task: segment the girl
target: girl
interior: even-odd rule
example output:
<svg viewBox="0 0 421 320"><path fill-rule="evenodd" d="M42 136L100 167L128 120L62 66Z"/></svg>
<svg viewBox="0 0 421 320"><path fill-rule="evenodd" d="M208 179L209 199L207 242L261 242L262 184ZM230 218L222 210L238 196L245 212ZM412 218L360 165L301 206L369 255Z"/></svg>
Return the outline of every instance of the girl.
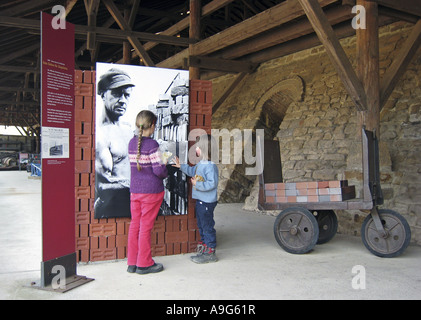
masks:
<svg viewBox="0 0 421 320"><path fill-rule="evenodd" d="M196 200L195 212L198 226L201 238L201 241L198 246L198 255L191 257L191 260L196 263L205 263L218 261L215 253L216 243L216 236L214 216L214 210L217 204L218 169L215 163L210 161L212 152L216 147L214 139L209 135L206 134L201 136L196 144L196 157L201 160L195 166L191 167L187 164L180 164L179 159L175 157L175 163L173 166L178 168L187 175L192 177L191 180L193 186L192 191L192 198Z"/></svg>
<svg viewBox="0 0 421 320"><path fill-rule="evenodd" d="M150 137L154 131L157 118L151 111L143 110L136 116L136 126L139 130L139 136L135 136L130 140L128 148L131 171L130 188L131 196L131 220L128 237L128 272L141 274L154 273L159 272L163 270L163 265L159 263L155 263L151 254L151 231L160 208L164 195L163 179L167 177L167 169L165 164L161 160L161 156L158 143Z"/></svg>

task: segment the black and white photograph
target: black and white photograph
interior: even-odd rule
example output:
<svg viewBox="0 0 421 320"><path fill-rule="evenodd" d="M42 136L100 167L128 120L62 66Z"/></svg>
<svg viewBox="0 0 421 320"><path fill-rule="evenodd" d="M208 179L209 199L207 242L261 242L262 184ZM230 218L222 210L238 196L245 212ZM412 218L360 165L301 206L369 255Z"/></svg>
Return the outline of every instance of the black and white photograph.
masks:
<svg viewBox="0 0 421 320"><path fill-rule="evenodd" d="M158 142L163 160L167 163L168 177L164 180L165 194L159 215L178 215L187 214L187 179L185 175L171 165L173 156L179 157L182 163L187 163L188 145L189 90L189 71L139 66L102 63L96 63L96 93L95 184L95 202L94 207L96 219L122 217L130 217L130 166L128 152L128 143L138 130L135 125L136 115L142 110L152 111L158 118L152 138Z"/></svg>

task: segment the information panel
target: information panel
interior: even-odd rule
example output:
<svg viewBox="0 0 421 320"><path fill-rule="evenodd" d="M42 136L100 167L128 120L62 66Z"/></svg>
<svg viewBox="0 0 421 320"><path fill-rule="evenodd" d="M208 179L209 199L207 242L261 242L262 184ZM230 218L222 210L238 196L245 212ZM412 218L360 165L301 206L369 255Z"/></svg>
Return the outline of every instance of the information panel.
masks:
<svg viewBox="0 0 421 320"><path fill-rule="evenodd" d="M46 13L41 13L42 24L41 41L42 63L41 83L42 100L41 111L42 116L41 143L42 167L42 233L43 263L71 255L75 253L75 221L74 214L75 210L74 189L74 65L74 26L66 22L65 26L58 27L54 22L55 17ZM47 275L50 270L45 270ZM59 259L56 264L60 265Z"/></svg>

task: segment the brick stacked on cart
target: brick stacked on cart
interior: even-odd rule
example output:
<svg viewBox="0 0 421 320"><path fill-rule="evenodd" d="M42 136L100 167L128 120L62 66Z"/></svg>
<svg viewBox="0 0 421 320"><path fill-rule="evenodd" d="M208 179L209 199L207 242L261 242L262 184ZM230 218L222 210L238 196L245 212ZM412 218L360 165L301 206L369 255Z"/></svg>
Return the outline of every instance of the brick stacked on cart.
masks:
<svg viewBox="0 0 421 320"><path fill-rule="evenodd" d="M343 201L355 198L355 186L348 186L348 180L334 180L332 181L297 182L285 183L269 183L265 184L265 195L267 203L297 203L320 202L334 202Z"/></svg>

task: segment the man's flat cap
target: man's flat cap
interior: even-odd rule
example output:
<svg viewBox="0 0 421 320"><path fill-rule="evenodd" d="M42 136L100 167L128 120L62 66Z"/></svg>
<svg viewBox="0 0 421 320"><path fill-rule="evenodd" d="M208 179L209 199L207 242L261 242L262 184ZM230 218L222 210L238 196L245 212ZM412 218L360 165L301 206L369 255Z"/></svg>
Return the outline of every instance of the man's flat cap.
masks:
<svg viewBox="0 0 421 320"><path fill-rule="evenodd" d="M116 68L112 68L102 75L101 76L99 81L97 90L99 95L103 93L108 90L117 88L125 86L129 86L131 87L135 86L130 77L126 72Z"/></svg>

